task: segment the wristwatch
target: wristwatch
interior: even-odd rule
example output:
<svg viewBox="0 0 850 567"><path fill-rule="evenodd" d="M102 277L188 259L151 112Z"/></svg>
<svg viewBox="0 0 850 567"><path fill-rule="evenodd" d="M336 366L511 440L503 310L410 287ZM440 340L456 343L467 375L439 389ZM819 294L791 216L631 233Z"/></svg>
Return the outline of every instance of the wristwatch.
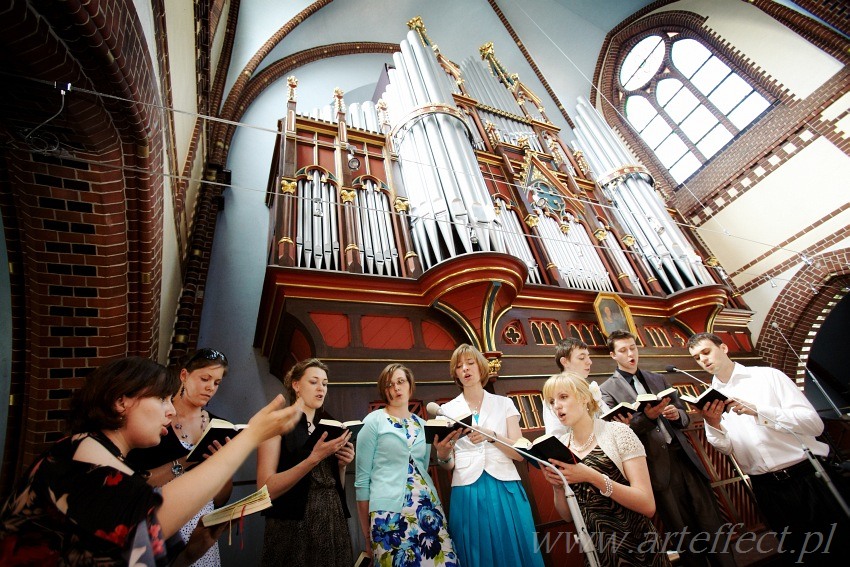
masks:
<svg viewBox="0 0 850 567"><path fill-rule="evenodd" d="M171 471L176 478L184 473L184 469L183 465L178 460L174 460L172 464Z"/></svg>

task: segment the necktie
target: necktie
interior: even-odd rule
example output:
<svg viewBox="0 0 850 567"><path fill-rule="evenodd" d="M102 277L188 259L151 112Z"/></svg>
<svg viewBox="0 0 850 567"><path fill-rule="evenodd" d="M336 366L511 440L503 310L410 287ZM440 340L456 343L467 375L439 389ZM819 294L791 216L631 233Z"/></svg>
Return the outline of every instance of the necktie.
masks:
<svg viewBox="0 0 850 567"><path fill-rule="evenodd" d="M658 421L657 426L662 434L666 442L669 446L672 440L672 436L669 432L667 428L665 423ZM645 394L649 393L644 386L636 374L632 378L634 388L638 394Z"/></svg>

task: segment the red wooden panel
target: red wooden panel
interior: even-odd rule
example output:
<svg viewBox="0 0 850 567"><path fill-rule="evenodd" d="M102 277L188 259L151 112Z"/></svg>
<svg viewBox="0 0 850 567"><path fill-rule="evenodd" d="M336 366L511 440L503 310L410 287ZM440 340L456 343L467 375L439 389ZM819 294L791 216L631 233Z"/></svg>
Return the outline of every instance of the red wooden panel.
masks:
<svg viewBox="0 0 850 567"><path fill-rule="evenodd" d="M364 315L361 319L361 333L364 347L378 349L408 349L414 347L413 331L411 323L406 317L372 316Z"/></svg>
<svg viewBox="0 0 850 567"><path fill-rule="evenodd" d="M422 330L423 338L426 348L433 350L453 350L456 346L454 340L450 334L440 326L435 323L428 321L422 321Z"/></svg>
<svg viewBox="0 0 850 567"><path fill-rule="evenodd" d="M310 317L319 329L326 345L335 348L344 348L350 346L351 335L348 315L336 313L310 313Z"/></svg>

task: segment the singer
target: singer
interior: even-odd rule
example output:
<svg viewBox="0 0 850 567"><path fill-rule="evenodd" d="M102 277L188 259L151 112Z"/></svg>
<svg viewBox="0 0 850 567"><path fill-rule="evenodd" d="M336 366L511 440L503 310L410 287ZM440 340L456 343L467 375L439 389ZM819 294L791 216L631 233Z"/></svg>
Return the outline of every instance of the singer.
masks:
<svg viewBox="0 0 850 567"><path fill-rule="evenodd" d="M400 364L389 364L381 373L378 380L379 395L387 405L370 413L364 420L364 425L357 437L355 486L359 520L365 540L367 552L373 554L372 565L397 565L458 567L457 557L446 529L445 515L432 480L427 471L430 449L426 443L422 419L409 411L409 401L415 390L414 376L408 368Z"/></svg>
<svg viewBox="0 0 850 567"><path fill-rule="evenodd" d="M678 550L682 565L693 567L712 565L730 567L735 565L733 553L728 550L713 548L703 554L696 551L701 548L695 540L698 533L716 534L721 532L724 524L710 486L708 473L682 430L688 426L689 418L683 404L675 393L666 401L633 414L628 423L645 447L654 496L668 541L679 542ZM671 386L662 375L638 369L639 353L635 338L632 334L624 331L614 331L608 336L607 343L611 357L617 362L617 371L601 385L602 398L612 407L621 402L633 402L640 393L658 393ZM670 539L671 534L681 534L681 538Z"/></svg>
<svg viewBox="0 0 850 567"><path fill-rule="evenodd" d="M555 361L561 373L572 372L588 380L592 363L588 345L579 339L569 337L560 341L556 346ZM544 403L542 413L546 434L558 436L567 432L554 414L549 405ZM600 404L600 411L604 413L610 409L603 400Z"/></svg>
<svg viewBox="0 0 850 567"><path fill-rule="evenodd" d="M745 367L731 360L728 355L728 348L716 334L700 333L692 336L687 345L690 353L702 368L713 376L711 386L731 399L724 403L716 401L700 409L703 415L707 440L722 453L734 456L743 471L748 474L760 509L770 528L778 534L786 533L783 557L789 565L802 558L824 565L846 552L850 538L847 519L823 481L818 478L804 451L804 444L815 456L826 456L830 448L814 438L822 433L824 426L816 411L796 385L783 373L770 367ZM820 546L814 548L817 537L813 534L820 534Z"/></svg>
<svg viewBox="0 0 850 567"><path fill-rule="evenodd" d="M594 397L586 381L578 375L570 372L548 378L543 389L544 400L558 417L561 423L570 431L559 438L573 453L574 463L566 463L550 459L561 471L572 487L584 515L588 530L595 540L601 566L666 566L670 564L650 520L656 509L646 461L646 453L640 441L627 425L615 422L607 422L593 417L598 410L601 398L597 389ZM553 487L556 509L564 520L571 520L561 480L555 472L545 467L541 471Z"/></svg>
<svg viewBox="0 0 850 567"><path fill-rule="evenodd" d="M462 567L543 567L543 561L536 544L535 527L527 497L512 460L523 460L519 454L501 444L491 442L479 432L473 431L448 447L435 442L441 466L453 470L449 527ZM441 408L449 418L460 419L469 414L473 416L473 425L510 445L520 438L519 413L511 400L483 390L489 375L489 366L485 357L476 348L464 343L453 352L450 364L450 374L463 392Z"/></svg>

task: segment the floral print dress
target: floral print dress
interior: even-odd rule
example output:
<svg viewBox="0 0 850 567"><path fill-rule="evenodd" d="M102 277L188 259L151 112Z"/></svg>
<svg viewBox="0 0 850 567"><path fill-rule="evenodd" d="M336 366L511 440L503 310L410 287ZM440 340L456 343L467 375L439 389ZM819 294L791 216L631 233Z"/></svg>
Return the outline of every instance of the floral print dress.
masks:
<svg viewBox="0 0 850 567"><path fill-rule="evenodd" d="M405 567L436 566L455 567L459 565L446 526L445 516L436 496L424 480L411 457L409 462L404 505L399 513L376 511L370 512L372 547L375 565L379 567ZM423 430L421 424L413 418L401 419L387 414L387 418L394 427L404 430L409 447Z"/></svg>
<svg viewBox="0 0 850 567"><path fill-rule="evenodd" d="M97 565L101 567L124 565L141 566L163 566L169 563L167 547L176 551L182 547L179 536L164 542L156 512L162 502L162 496L137 475L129 475L113 468L72 460L77 448L86 435L78 435L60 440L36 461L0 512L0 565Z"/></svg>

